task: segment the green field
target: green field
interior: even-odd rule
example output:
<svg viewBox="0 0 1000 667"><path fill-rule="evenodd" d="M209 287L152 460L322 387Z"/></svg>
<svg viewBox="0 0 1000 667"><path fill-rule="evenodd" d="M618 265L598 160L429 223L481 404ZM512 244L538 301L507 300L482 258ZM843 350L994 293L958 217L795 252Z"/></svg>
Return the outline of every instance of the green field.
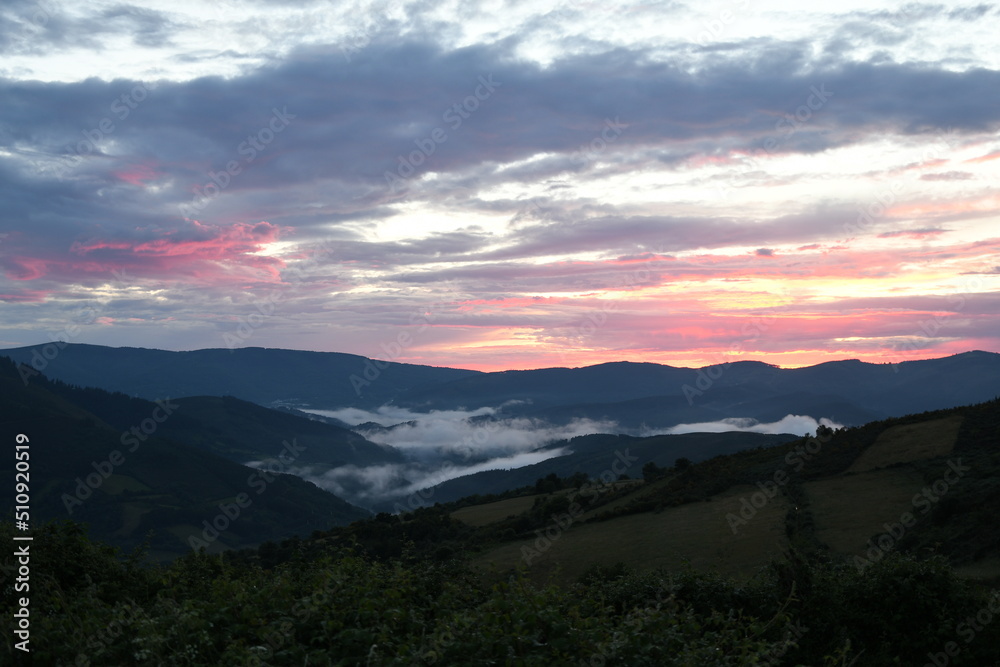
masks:
<svg viewBox="0 0 1000 667"><path fill-rule="evenodd" d="M868 539L885 531L883 524L898 522L905 511L917 515L911 499L925 486L922 477L911 469L899 468L844 475L804 484L803 488L811 503L816 529L816 537L834 551L848 555L863 554Z"/></svg>
<svg viewBox="0 0 1000 667"><path fill-rule="evenodd" d="M949 454L953 450L963 418L960 414L949 417L912 424L902 425L889 428L882 432L874 444L861 454L847 472L863 472L898 463L929 459Z"/></svg>
<svg viewBox="0 0 1000 667"><path fill-rule="evenodd" d="M661 567L676 569L688 562L696 569L713 570L740 577L746 577L781 553L787 542L784 531L784 520L788 505L780 495L771 500L734 535L727 520L727 514L740 512L741 500L759 490L755 487L744 486L706 502L692 503L654 513L627 515L608 521L577 524L564 531L554 524L549 533L551 546L543 551L547 537L509 543L474 558L472 563L483 568L496 568L502 571L527 565L532 579L543 582L551 577L561 581L572 581L595 565L612 565L621 561L643 571ZM541 552L528 565L523 557L526 549Z"/></svg>
<svg viewBox="0 0 1000 667"><path fill-rule="evenodd" d="M781 553L788 543L784 524L789 505L784 494L770 500L735 536L725 517L740 513L740 500L759 491L757 487L746 485L734 487L708 502L694 502L660 511L618 516L602 522L595 518L622 508L669 485L671 479L662 479L633 489L607 503L586 509L566 531L553 523L548 530L535 530L535 538L506 543L473 558L475 565L502 571L527 565L532 579L571 581L596 565L611 565L621 562L644 571L662 566L673 570L687 563L698 570L713 570L743 578ZM954 415L886 428L844 473L801 485L814 521L816 540L845 556L863 555L871 538L886 532L886 524L897 524L905 511L921 519L923 515L913 504L913 498L926 484L917 469L899 465L946 455L953 450L964 417ZM530 511L539 495L462 508L451 515L473 526L482 526ZM968 575L991 576L998 568L986 563L967 566Z"/></svg>
<svg viewBox="0 0 1000 667"><path fill-rule="evenodd" d="M463 508L451 513L452 518L472 526L479 527L502 520L510 516L521 514L531 508L535 501L540 495L524 496L478 505Z"/></svg>

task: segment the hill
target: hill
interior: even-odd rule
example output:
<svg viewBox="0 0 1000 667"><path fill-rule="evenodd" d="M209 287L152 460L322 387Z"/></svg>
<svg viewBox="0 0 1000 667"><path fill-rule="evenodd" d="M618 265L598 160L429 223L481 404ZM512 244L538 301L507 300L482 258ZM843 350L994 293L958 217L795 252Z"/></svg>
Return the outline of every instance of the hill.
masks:
<svg viewBox="0 0 1000 667"><path fill-rule="evenodd" d="M205 448L191 447L163 436L186 406L167 400L153 402L68 387L37 375L26 388L12 362L0 358L0 403L5 408L0 423L0 437L12 444L19 433L30 439L31 513L33 524L46 519L67 518L88 523L94 536L125 548L137 547L152 530L151 555L158 559L170 558L203 544L212 552L225 548L242 547L323 529L369 516L368 512L283 471L304 452L291 431L286 440L268 441L266 469L255 470L218 456ZM105 419L69 399L87 393L90 405L101 405ZM14 457L6 457L0 464L0 471L13 478ZM13 510L13 497L6 492L5 508Z"/></svg>
<svg viewBox="0 0 1000 667"><path fill-rule="evenodd" d="M788 414L806 414L828 418L845 425L858 425L877 419L980 402L1000 395L1000 354L977 351L936 359L902 362L898 364L873 364L852 360L831 362L803 368L783 369L762 362L744 361L695 369L621 362L574 369L561 368L479 374L399 395L394 403L419 410L470 409L501 404L507 401L522 401L504 409L510 413L557 419L583 416L617 421L621 426L670 426L680 423L709 422L731 417L748 417L763 421L778 419Z"/></svg>
<svg viewBox="0 0 1000 667"><path fill-rule="evenodd" d="M297 465L309 465L319 471L343 465L366 466L400 462L404 459L397 450L371 442L355 432L333 424L322 418L311 418L305 413L271 409L230 396L170 398L170 404L176 406L168 419L157 425L157 435L207 451L241 464L272 458L281 450L283 441L296 440L299 450L296 460ZM91 413L117 429L126 431L149 415L149 401L99 389L78 387L55 381L47 384L49 390Z"/></svg>
<svg viewBox="0 0 1000 667"><path fill-rule="evenodd" d="M797 439L796 435L786 434L775 435L737 432L697 433L646 437L598 434L583 436L550 444L550 449L568 449L569 453L531 465L509 470L488 470L446 481L420 493L426 503L454 501L475 494L501 494L507 490L532 485L536 480L553 475L562 478L581 474L598 480L603 476L616 479L623 474L635 479L642 479L642 465L651 462L661 467L671 467L680 458L695 462L705 461L714 457L744 450L775 446Z"/></svg>
<svg viewBox="0 0 1000 667"><path fill-rule="evenodd" d="M464 664L470 655L490 664L769 665L1000 665L998 607L1000 528L994 519L1000 506L1000 399L984 403L890 419L691 463L679 460L671 469L643 465L644 482L606 482L579 475L544 478L506 498L472 497L395 516L385 514L297 539L212 556L190 553L163 568L147 569L82 536L73 524L36 527L32 547L32 637L60 638L37 644L35 659L50 664L163 664L176 662L179 646L190 664ZM12 633L19 602L4 595L2 610ZM2 522L0 533L8 541L15 533L11 522ZM8 567L0 585L12 582L14 567ZM599 449L608 445L593 436L588 443ZM959 578L956 572L983 577L984 581ZM18 660L8 643L8 662Z"/></svg>
<svg viewBox="0 0 1000 667"><path fill-rule="evenodd" d="M377 361L354 355L260 348L214 349L181 352L59 343L1 350L17 362L31 364L46 375L75 385L92 386L149 399L167 396L231 396L269 407L283 406L328 409L351 407L370 409L390 403L417 411L494 408L504 405L505 414L565 423L575 418L613 421L627 431L745 417L767 422L792 414L825 417L843 425L859 425L878 419L981 402L1000 395L1000 354L976 351L935 359L876 365L849 359L790 370L755 361L741 361L698 368L680 368L650 363L615 362L580 368L557 368L489 373Z"/></svg>
<svg viewBox="0 0 1000 667"><path fill-rule="evenodd" d="M422 387L476 374L472 371L377 361L349 354L256 348L214 349L178 352L139 348L116 348L84 344L50 343L0 351L18 363L27 364L45 375L74 385L101 388L151 400L168 396L232 396L267 406L283 404L313 406L323 408L349 405L375 407L387 402L403 391L419 391Z"/></svg>
<svg viewBox="0 0 1000 667"><path fill-rule="evenodd" d="M571 578L596 565L668 566L676 569L685 560L704 568L746 576L790 548L834 556L863 571L893 551L920 554L930 551L946 556L954 565L976 575L1000 579L1000 529L992 519L1000 507L1000 399L985 403L879 421L770 447L720 456L679 469L662 470L641 486L607 490L589 495L570 490L563 500L552 494L538 496L531 506L488 524L477 520L478 514L495 516L496 500L477 506L472 498L452 504L482 532L520 538L486 550L476 561L505 569L528 565L539 581L557 572ZM582 506L572 522L548 532L574 500Z"/></svg>

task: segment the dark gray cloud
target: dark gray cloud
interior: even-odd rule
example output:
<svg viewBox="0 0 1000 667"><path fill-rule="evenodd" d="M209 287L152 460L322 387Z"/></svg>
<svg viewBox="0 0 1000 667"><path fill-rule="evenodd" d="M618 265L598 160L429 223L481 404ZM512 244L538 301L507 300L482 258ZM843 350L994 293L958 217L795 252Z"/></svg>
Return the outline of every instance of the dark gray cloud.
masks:
<svg viewBox="0 0 1000 667"><path fill-rule="evenodd" d="M85 4L70 8L49 2L37 2L33 0L9 0L0 10L0 53L23 55L28 54L45 54L51 50L81 47L97 51L102 50L102 41L115 36L125 36L138 47L160 47L171 44L171 35L180 26L163 12L125 4L89 12L82 17L74 15L76 10L89 8Z"/></svg>

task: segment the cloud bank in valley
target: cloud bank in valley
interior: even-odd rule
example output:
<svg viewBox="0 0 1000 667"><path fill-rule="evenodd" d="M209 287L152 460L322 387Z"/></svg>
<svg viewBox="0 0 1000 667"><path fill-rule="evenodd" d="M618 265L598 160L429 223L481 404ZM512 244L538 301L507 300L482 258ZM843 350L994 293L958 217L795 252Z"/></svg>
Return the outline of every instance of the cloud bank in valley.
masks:
<svg viewBox="0 0 1000 667"><path fill-rule="evenodd" d="M616 422L577 419L561 426L536 419L504 416L502 408L485 407L474 410L445 410L422 413L392 406L384 406L372 411L356 408L307 411L323 416L336 418L353 426L369 424L361 433L371 441L399 449L409 460L403 463L366 466L347 465L328 470L319 470L314 467L294 467L288 470L337 495L364 506L371 506L389 499L406 497L449 480L487 470L507 470L534 464L570 453L570 447L549 447L553 443L592 433L626 433ZM790 414L778 421L763 424L752 418L730 418L712 422L684 424L632 433L641 436L703 432L737 431L772 434L788 433L797 434L814 433L819 425L839 429L841 425L829 419Z"/></svg>
<svg viewBox="0 0 1000 667"><path fill-rule="evenodd" d="M548 442L572 438L581 435L604 432L617 432L618 426L614 421L598 421L590 419L575 419L564 425L554 425L541 420L522 417L505 417L501 408L485 407L470 411L456 410L433 411L426 413L413 412L408 409L384 406L374 411L352 408L333 410L307 410L316 414L335 418L353 425L369 422L392 428L382 431L365 431L364 435L373 442L398 448L417 459L443 455L459 455L473 460L532 451Z"/></svg>
<svg viewBox="0 0 1000 667"><path fill-rule="evenodd" d="M826 418L815 419L809 416L790 414L775 422L763 423L751 418L727 418L719 421L687 424L679 424L668 428L649 431L646 435L677 434L700 432L708 432L715 433L735 431L769 434L809 434L814 435L818 426L821 425L836 429L844 426Z"/></svg>
<svg viewBox="0 0 1000 667"><path fill-rule="evenodd" d="M568 449L545 447L550 443L592 433L618 432L615 422L577 419L563 425L554 425L540 420L521 417L505 417L501 408L486 407L470 411L452 410L421 413L391 406L383 406L374 411L352 408L333 410L307 410L315 414L335 418L352 425L375 423L385 429L358 430L371 441L396 448L410 459L407 463L360 467L352 465L321 472L306 467L290 471L338 495L363 504L378 501L393 496L405 496L448 480L482 471L512 469L534 464L568 453Z"/></svg>

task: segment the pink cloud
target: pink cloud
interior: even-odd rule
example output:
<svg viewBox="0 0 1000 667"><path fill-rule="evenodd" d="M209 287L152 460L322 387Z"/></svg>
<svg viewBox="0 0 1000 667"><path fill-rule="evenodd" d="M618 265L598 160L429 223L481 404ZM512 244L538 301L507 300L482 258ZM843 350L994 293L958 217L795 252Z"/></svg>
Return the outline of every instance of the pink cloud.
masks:
<svg viewBox="0 0 1000 667"><path fill-rule="evenodd" d="M920 229L918 230L906 230L889 232L885 232L878 235L878 238L888 238L903 237L921 240L935 237L947 232L949 230L933 229Z"/></svg>
<svg viewBox="0 0 1000 667"><path fill-rule="evenodd" d="M126 182L132 185L141 187L145 186L146 182L156 180L160 174L152 165L148 164L140 164L130 165L122 169L112 172L113 176L121 181Z"/></svg>
<svg viewBox="0 0 1000 667"><path fill-rule="evenodd" d="M281 258L257 254L279 238L286 229L268 222L242 223L221 226L204 224L196 221L184 229L157 231L145 240L94 237L73 243L68 254L55 250L41 249L30 255L30 249L19 248L17 253L2 258L5 276L12 280L31 281L46 279L85 284L93 279L108 280L119 270L138 278L178 280L185 279L210 286L236 283L247 284L281 282L281 270L286 265Z"/></svg>
<svg viewBox="0 0 1000 667"><path fill-rule="evenodd" d="M932 218L959 214L992 212L1000 208L1000 200L995 196L988 196L975 199L968 199L934 202L930 201L924 202L912 202L893 206L885 212L888 216L898 218Z"/></svg>
<svg viewBox="0 0 1000 667"><path fill-rule="evenodd" d="M0 293L0 301L14 303L29 303L44 302L51 292L40 290L21 290L15 293Z"/></svg>
<svg viewBox="0 0 1000 667"><path fill-rule="evenodd" d="M1000 150L997 150L982 156L965 160L964 163L981 163L998 159L1000 159Z"/></svg>
<svg viewBox="0 0 1000 667"><path fill-rule="evenodd" d="M5 275L10 279L22 281L33 280L46 275L47 271L47 262L41 258L37 258L24 256L15 256L6 259Z"/></svg>
<svg viewBox="0 0 1000 667"><path fill-rule="evenodd" d="M275 257L255 255L277 239L285 229L264 221L253 224L239 223L226 226L215 226L193 221L193 229L161 232L158 238L144 241L132 241L96 238L74 243L70 251L79 256L93 255L105 259L107 264L127 267L141 275L154 275L169 274L172 279L185 274L198 279L228 281L234 278L245 279L250 273L269 281L280 281L280 269L285 266L283 260Z"/></svg>
<svg viewBox="0 0 1000 667"><path fill-rule="evenodd" d="M215 259L225 259L244 255L262 250L266 244L277 241L281 228L264 221L254 224L238 223L225 227L214 227L193 220L197 238L184 239L180 230L173 230L162 234L160 238L139 243L116 240L109 241L96 239L85 242L75 242L71 248L72 252L83 255L101 249L128 250L135 256L197 257Z"/></svg>

